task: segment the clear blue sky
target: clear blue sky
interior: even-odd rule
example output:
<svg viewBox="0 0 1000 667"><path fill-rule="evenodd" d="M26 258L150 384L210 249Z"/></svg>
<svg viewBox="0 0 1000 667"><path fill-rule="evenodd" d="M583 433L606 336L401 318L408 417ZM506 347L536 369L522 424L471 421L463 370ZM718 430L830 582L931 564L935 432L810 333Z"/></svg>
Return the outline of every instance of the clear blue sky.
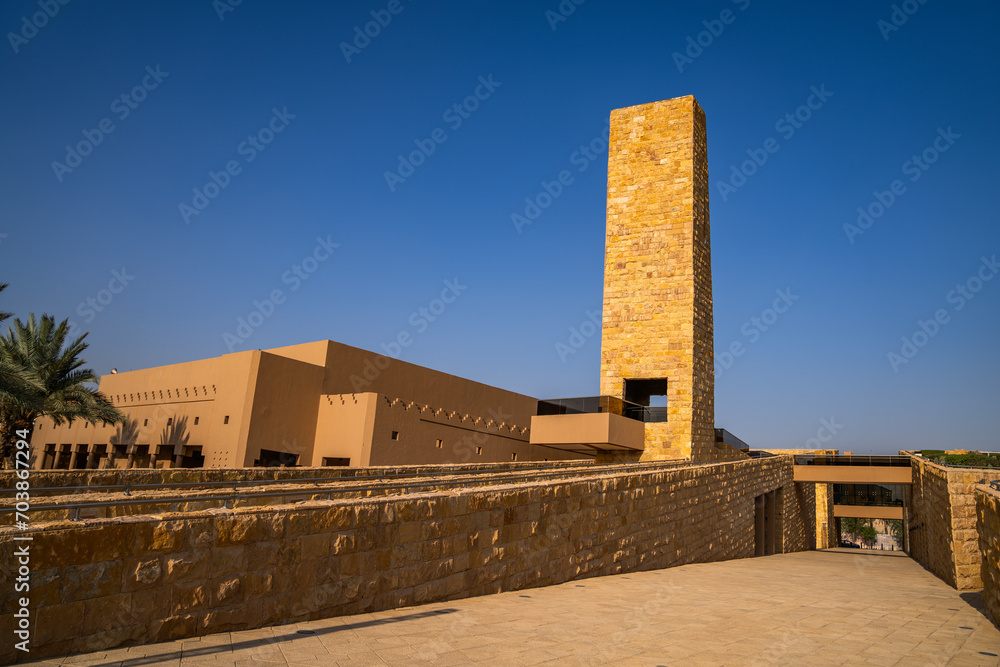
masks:
<svg viewBox="0 0 1000 667"><path fill-rule="evenodd" d="M127 370L328 338L372 350L409 333L406 360L541 398L597 394L600 336L571 340L571 331L601 307L605 216L606 150L591 159L575 152L603 134L611 109L694 93L708 118L717 355L739 342L745 351L717 376L716 422L755 446L804 447L832 417L833 447L862 453L926 447L997 448L1000 279L976 282L999 269L982 263L1000 253L998 218L1000 9L995 2L916 3L868 2L562 2L506 2L283 2L190 0L154 3L8 0L0 6L3 81L0 251L3 310L55 314L90 332L87 360L96 371ZM574 179L520 234L510 219L565 168ZM284 297L243 342L236 324L276 289ZM439 298L447 280L458 282L458 295L433 321L418 313ZM418 150L415 140L434 148L411 173L397 158ZM780 289L798 297L783 314L767 313ZM743 183L732 171L762 153L768 157ZM856 229L859 206L880 214ZM561 358L556 344L583 344Z"/></svg>

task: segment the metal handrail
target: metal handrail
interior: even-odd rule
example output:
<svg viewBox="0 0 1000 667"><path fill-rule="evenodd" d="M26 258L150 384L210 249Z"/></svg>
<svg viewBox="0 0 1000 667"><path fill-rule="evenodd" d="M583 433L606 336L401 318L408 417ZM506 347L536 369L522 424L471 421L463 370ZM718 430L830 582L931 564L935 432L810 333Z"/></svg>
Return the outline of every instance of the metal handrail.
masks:
<svg viewBox="0 0 1000 667"><path fill-rule="evenodd" d="M230 500L267 497L276 497L327 494L327 500L332 500L332 495L337 492L374 491L467 485L470 480L416 482L408 484L398 484L346 487L340 487L333 489L321 489L297 490L204 496L200 497L183 496L138 498L53 505L33 506L32 511L55 511L76 510L76 518L79 518L79 510L87 508L143 504L155 505L178 502L223 502L222 508L226 508ZM577 469L575 476L604 474L633 470L647 470L654 471L659 469L681 467L692 463L685 460L650 462L631 464L614 464L607 466L588 466L589 469ZM526 475L519 475L483 480L483 484L534 480L560 476L574 471L553 471ZM0 514L14 512L14 507L0 508Z"/></svg>
<svg viewBox="0 0 1000 667"><path fill-rule="evenodd" d="M1000 491L1000 480L991 480L993 481L989 481L989 486L990 486L995 490Z"/></svg>

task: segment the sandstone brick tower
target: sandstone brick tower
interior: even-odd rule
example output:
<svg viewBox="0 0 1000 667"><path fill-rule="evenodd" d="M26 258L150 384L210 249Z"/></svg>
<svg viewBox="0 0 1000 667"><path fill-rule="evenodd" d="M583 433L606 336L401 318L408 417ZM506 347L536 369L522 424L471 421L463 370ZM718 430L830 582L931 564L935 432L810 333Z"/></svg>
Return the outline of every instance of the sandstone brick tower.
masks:
<svg viewBox="0 0 1000 667"><path fill-rule="evenodd" d="M693 95L614 110L610 120L606 248L602 336L601 393L646 405L665 406L650 411L667 420L646 422L644 460L687 458L702 460L717 458L714 443L714 376L713 317L706 126L705 115Z"/></svg>

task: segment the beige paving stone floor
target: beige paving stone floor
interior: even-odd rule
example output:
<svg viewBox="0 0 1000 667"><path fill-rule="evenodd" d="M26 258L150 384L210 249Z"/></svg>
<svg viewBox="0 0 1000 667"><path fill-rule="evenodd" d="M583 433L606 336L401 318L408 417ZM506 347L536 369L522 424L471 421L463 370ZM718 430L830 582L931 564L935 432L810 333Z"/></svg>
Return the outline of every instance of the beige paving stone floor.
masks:
<svg viewBox="0 0 1000 667"><path fill-rule="evenodd" d="M565 665L925 665L1000 665L1000 631L979 611L980 597L956 592L902 553L830 550L765 557L574 581L560 585L382 612L222 634L161 644L124 648L36 663L149 667L257 667L295 665L460 665L479 663L506 665L560 664Z"/></svg>

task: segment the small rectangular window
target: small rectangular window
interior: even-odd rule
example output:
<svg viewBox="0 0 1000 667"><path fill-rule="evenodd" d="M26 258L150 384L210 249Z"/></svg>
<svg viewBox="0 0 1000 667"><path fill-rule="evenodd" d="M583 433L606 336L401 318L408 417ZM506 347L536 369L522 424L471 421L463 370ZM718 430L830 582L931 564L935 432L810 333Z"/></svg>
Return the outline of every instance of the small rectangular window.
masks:
<svg viewBox="0 0 1000 667"><path fill-rule="evenodd" d="M143 424L144 427L148 425L148 419L144 419Z"/></svg>
<svg viewBox="0 0 1000 667"><path fill-rule="evenodd" d="M199 424L199 420L200 418L196 416L193 423L194 425L198 425Z"/></svg>
<svg viewBox="0 0 1000 667"><path fill-rule="evenodd" d="M443 446L443 440L441 439L436 439L436 443L435 444L436 448L442 448Z"/></svg>
<svg viewBox="0 0 1000 667"><path fill-rule="evenodd" d="M228 416L224 416L224 424L228 424L229 422L229 416L227 415Z"/></svg>
<svg viewBox="0 0 1000 667"><path fill-rule="evenodd" d="M167 419L167 426L173 425L172 424L172 417Z"/></svg>
<svg viewBox="0 0 1000 667"><path fill-rule="evenodd" d="M516 461L517 459L517 454L513 452L511 461Z"/></svg>
<svg viewBox="0 0 1000 667"><path fill-rule="evenodd" d="M395 441L399 439L399 432L397 431L392 431L391 434L391 439Z"/></svg>
<svg viewBox="0 0 1000 667"><path fill-rule="evenodd" d="M481 446L477 446L476 449L476 453L477 455L481 455L482 453L482 448Z"/></svg>

